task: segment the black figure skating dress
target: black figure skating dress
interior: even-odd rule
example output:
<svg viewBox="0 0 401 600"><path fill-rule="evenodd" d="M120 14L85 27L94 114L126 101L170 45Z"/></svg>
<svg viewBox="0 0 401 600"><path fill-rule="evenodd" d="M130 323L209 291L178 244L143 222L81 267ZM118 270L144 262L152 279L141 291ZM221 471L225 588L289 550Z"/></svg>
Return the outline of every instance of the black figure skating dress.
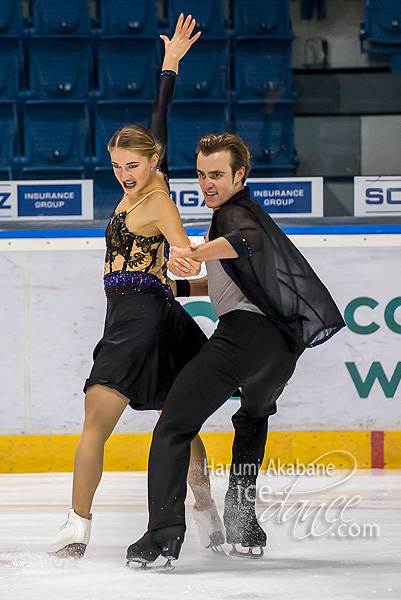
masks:
<svg viewBox="0 0 401 600"><path fill-rule="evenodd" d="M196 355L207 339L196 323L174 298L173 285L167 277L168 244L162 234L149 237L137 235L128 230L125 221L128 212L124 211L112 216L106 230L106 258L104 284L107 301L107 309L103 336L94 349L94 365L84 387L85 392L92 385L99 384L115 389L128 398L131 407L138 410L162 409L165 398L175 378L184 365ZM174 90L175 74L163 71L160 80L157 95L152 111L149 127L165 151L161 165L162 172L167 178L167 118Z"/></svg>

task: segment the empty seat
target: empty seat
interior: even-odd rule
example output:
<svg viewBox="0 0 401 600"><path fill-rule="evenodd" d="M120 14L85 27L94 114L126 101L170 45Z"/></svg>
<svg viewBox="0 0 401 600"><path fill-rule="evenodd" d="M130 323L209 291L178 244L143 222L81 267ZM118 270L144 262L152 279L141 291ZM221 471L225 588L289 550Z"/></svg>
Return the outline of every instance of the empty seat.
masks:
<svg viewBox="0 0 401 600"><path fill-rule="evenodd" d="M235 131L243 140L250 150L252 166L271 169L295 167L297 162L294 146L294 109L292 104L243 103L238 105L236 113L236 120Z"/></svg>
<svg viewBox="0 0 401 600"><path fill-rule="evenodd" d="M94 183L94 219L108 219L124 193L122 188L115 176L113 170L109 168L105 169L96 169L93 175Z"/></svg>
<svg viewBox="0 0 401 600"><path fill-rule="evenodd" d="M85 103L71 103L63 102L45 103L32 101L26 103L24 114L24 138L25 152L24 163L26 167L23 171L48 170L57 169L83 171L90 155L89 136L89 120Z"/></svg>
<svg viewBox="0 0 401 600"><path fill-rule="evenodd" d="M157 9L155 0L102 0L100 6L101 29L103 35L125 35L151 37L155 37L157 33Z"/></svg>
<svg viewBox="0 0 401 600"><path fill-rule="evenodd" d="M0 54L1 58L0 63L0 100L14 100L18 95L20 87L21 66L22 60L22 54L19 40L15 38L4 38L0 36Z"/></svg>
<svg viewBox="0 0 401 600"><path fill-rule="evenodd" d="M18 160L20 148L19 145L19 137L18 124L15 105L12 103L0 102L0 177L5 178L12 179L12 169Z"/></svg>
<svg viewBox="0 0 401 600"><path fill-rule="evenodd" d="M1 0L0 5L0 35L15 36L19 36L22 31L22 25L23 21L22 14L22 0Z"/></svg>
<svg viewBox="0 0 401 600"><path fill-rule="evenodd" d="M204 135L210 133L220 133L228 130L228 117L226 104L223 102L219 103L213 102L204 103L200 102L182 103L184 102L175 102L173 105L169 122L169 135L168 160L170 171L179 170L196 170L196 149L199 139Z"/></svg>
<svg viewBox="0 0 401 600"><path fill-rule="evenodd" d="M110 156L107 150L107 145L115 131L127 124L138 124L147 126L152 104L150 103L127 103L122 101L110 102L104 102L102 101L97 103L96 110L96 121L95 144L96 164L100 167L106 167L110 168Z"/></svg>
<svg viewBox="0 0 401 600"><path fill-rule="evenodd" d="M202 32L202 37L225 37L225 17L224 12L225 4L224 0L169 0L168 7L169 33L173 33L179 16L182 11L185 16L191 14L196 20L196 27L194 34L200 29Z"/></svg>
<svg viewBox="0 0 401 600"><path fill-rule="evenodd" d="M90 26L91 22L90 15L90 0L70 0L63 2L59 0L34 0L33 5L33 30L35 34L42 35L53 35L58 34L65 35L88 36L90 32Z"/></svg>
<svg viewBox="0 0 401 600"><path fill-rule="evenodd" d="M291 61L291 41L268 39L238 39L235 44L235 89L238 99L257 100L264 99L275 102L284 99L293 99Z"/></svg>
<svg viewBox="0 0 401 600"><path fill-rule="evenodd" d="M153 40L142 39L136 40L122 38L100 39L98 54L98 78L101 97L107 99L122 99L153 100L155 95L157 79L160 66L157 43Z"/></svg>
<svg viewBox="0 0 401 600"><path fill-rule="evenodd" d="M227 42L223 40L207 40L200 39L193 47L185 58L180 64L180 72L176 83L175 98L191 100L200 99L225 99L227 95L228 82L227 77L228 53Z"/></svg>
<svg viewBox="0 0 401 600"><path fill-rule="evenodd" d="M87 97L90 89L90 82L93 76L93 62L88 39L32 38L29 44L29 87L31 96L35 98L62 99L82 99Z"/></svg>
<svg viewBox="0 0 401 600"><path fill-rule="evenodd" d="M371 0L365 4L365 23L361 25L361 40L369 39L371 45L368 51L374 51L384 53L400 52L401 48L401 3L397 0Z"/></svg>
<svg viewBox="0 0 401 600"><path fill-rule="evenodd" d="M290 39L292 35L289 10L289 4L288 0L235 0L234 5L234 28L237 35L266 35L276 38L285 38Z"/></svg>

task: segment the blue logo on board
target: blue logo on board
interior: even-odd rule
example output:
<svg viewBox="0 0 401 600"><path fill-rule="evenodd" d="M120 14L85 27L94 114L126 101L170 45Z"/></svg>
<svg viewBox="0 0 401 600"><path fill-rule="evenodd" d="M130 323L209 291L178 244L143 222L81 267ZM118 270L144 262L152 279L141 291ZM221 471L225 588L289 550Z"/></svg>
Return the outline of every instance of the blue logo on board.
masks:
<svg viewBox="0 0 401 600"><path fill-rule="evenodd" d="M269 213L312 213L312 182L272 182L266 181L264 182L247 182L250 189L250 196L256 199L262 207Z"/></svg>
<svg viewBox="0 0 401 600"><path fill-rule="evenodd" d="M52 184L28 185L18 184L18 216L78 216L82 215L82 188L80 184Z"/></svg>
<svg viewBox="0 0 401 600"><path fill-rule="evenodd" d="M170 190L170 195L172 199L178 206L185 207L205 207L205 202L198 190L185 189L178 192L173 189Z"/></svg>

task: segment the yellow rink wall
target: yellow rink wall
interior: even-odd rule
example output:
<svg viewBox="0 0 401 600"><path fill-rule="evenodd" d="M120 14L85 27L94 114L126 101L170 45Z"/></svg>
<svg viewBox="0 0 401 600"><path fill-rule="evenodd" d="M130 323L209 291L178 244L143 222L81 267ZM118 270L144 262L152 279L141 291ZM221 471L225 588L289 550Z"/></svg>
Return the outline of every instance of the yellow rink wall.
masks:
<svg viewBox="0 0 401 600"><path fill-rule="evenodd" d="M273 432L269 433L265 457L262 470L272 466L276 468L299 464L306 465L313 463L325 465L333 465L336 469L356 467L361 468L401 468L401 431L319 431L311 432L301 431L299 432ZM0 436L0 473L61 472L69 472L73 470L74 453L79 440L79 435ZM152 433L144 434L113 434L106 445L105 458L105 471L141 471L146 469ZM234 433L201 433L207 452L211 470L226 469L231 461L231 449Z"/></svg>

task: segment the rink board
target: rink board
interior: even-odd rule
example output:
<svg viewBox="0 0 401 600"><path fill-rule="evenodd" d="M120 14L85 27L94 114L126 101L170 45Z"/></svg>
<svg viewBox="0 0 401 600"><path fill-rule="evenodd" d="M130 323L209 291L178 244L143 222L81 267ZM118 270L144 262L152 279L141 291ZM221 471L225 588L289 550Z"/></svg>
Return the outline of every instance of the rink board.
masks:
<svg viewBox="0 0 401 600"><path fill-rule="evenodd" d="M83 400L82 385L90 370L93 348L102 334L105 306L102 282L104 243L102 230L77 231L3 232L0 237L0 284L3 307L0 317L2 336L2 400L0 405L0 467L2 472L29 470L68 470L83 422ZM348 227L346 236L337 228L312 228L304 234L288 230L290 236L331 291L346 319L349 326L320 347L305 351L294 374L279 401L278 413L270 421L270 455L289 456L288 460L308 458L309 438L317 444L317 453L325 448L328 434L338 434L345 450L355 448L354 437L361 435L355 450L360 468L372 464L371 432L379 432L383 439L382 450L373 450L374 462L381 453L383 466L401 467L401 383L400 337L401 333L401 236L398 227L387 233ZM106 469L146 469L146 450L157 416L153 411L138 412L126 409L109 448L116 448L106 461ZM211 458L222 456L222 462L228 462L232 429L230 418L240 402L232 399L208 420L202 430L209 438ZM188 298L181 301L209 336L217 323L208 298ZM37 458L28 463L26 449L30 447ZM295 451L295 439L301 440L300 453ZM120 457L131 456L127 466ZM375 435L374 448L380 448ZM127 451L127 445L132 443L132 452ZM293 440L288 451L288 437ZM201 242L199 235L191 239ZM53 461L47 465L48 454Z"/></svg>
<svg viewBox="0 0 401 600"><path fill-rule="evenodd" d="M269 432L262 470L274 470L297 468L313 464L315 468L331 465L336 469L401 468L400 452L401 442L401 431L372 432L362 431L332 431L308 432ZM79 441L79 435L55 435L43 436L34 436L0 437L0 473L72 472L73 468L74 453ZM146 471L152 434L113 434L106 444L104 468L107 471ZM201 434L207 452L209 470L219 474L229 473L231 457L231 450L234 434L227 432L210 432Z"/></svg>

